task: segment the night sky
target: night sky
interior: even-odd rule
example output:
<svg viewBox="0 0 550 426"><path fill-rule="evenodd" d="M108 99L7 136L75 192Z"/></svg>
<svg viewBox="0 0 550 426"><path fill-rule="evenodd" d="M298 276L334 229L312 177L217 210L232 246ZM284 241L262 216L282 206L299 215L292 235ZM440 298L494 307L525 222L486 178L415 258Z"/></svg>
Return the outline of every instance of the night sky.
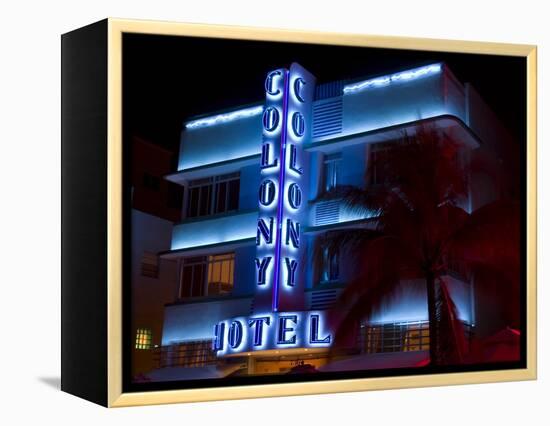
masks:
<svg viewBox="0 0 550 426"><path fill-rule="evenodd" d="M264 100L264 79L268 71L298 62L315 75L319 83L342 79L362 79L395 72L435 62L446 62L460 82L470 82L495 112L520 145L525 143L526 123L526 58L485 55L461 54L367 48L200 38L125 34L123 41L123 114L125 139L135 135L177 152L183 121L193 116Z"/></svg>

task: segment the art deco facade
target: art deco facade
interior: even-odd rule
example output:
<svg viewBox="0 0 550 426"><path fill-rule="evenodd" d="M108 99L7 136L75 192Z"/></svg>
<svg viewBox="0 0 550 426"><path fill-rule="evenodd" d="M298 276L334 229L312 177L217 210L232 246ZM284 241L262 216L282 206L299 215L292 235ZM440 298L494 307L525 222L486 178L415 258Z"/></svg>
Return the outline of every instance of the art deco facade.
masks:
<svg viewBox="0 0 550 426"><path fill-rule="evenodd" d="M398 294L359 325L353 335L355 351L349 358L329 364L326 356L333 338L326 312L334 306L354 271L353 261L340 253L325 251L320 265L312 261L315 240L328 231L366 227L376 218L376 212L357 214L337 200L319 200L321 195L342 184L367 188L383 179L373 160L379 152L399 140L404 133L414 134L421 123L436 129L442 139L462 145L465 162L477 157L497 158L496 147L509 138L473 86L459 82L445 64L437 63L357 81L319 82L298 64L268 73L265 87L266 99L253 105L237 105L229 110L196 117L184 123L177 171L165 177L184 188L182 220L173 226L170 246L159 255L177 264L177 293L164 310L161 347L156 351L160 368L150 375L153 380L224 376L230 374L266 374L315 369L322 371L346 369L346 362L356 368L373 368L423 365L429 345L426 292L404 283ZM448 276L453 299L466 329L490 335L499 326L481 318L474 282L456 274ZM487 173L469 176L470 190L461 207L469 213L498 197L505 184Z"/></svg>

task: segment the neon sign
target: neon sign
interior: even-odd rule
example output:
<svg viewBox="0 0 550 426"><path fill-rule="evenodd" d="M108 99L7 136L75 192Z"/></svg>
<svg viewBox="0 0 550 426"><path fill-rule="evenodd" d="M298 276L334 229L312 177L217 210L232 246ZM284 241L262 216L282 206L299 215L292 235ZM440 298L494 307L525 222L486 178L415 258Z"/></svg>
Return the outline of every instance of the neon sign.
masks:
<svg viewBox="0 0 550 426"><path fill-rule="evenodd" d="M260 166L261 181L258 192L259 211L256 242L257 246L257 255L255 259L257 293L264 293L256 299L264 308L270 307L272 312L279 312L281 298L295 287L300 279L299 257L301 245L301 223L303 219L303 198L305 157L302 148L305 140L310 134L307 124L313 100L315 81L314 77L297 64L292 64L290 70L280 69L268 72L265 82L266 102L262 117L263 133Z"/></svg>
<svg viewBox="0 0 550 426"><path fill-rule="evenodd" d="M323 312L312 311L314 312L291 312L262 314L250 317L241 317L230 319L220 322L215 325L213 347L219 357L244 352L274 349L311 348L322 348L330 346L332 339L331 335L325 329L325 318Z"/></svg>
<svg viewBox="0 0 550 426"><path fill-rule="evenodd" d="M258 195L259 212L257 220L255 270L256 295L254 301L254 311L270 313L226 320L218 323L215 328L214 348L218 355L224 355L254 350L301 347L321 347L330 345L331 335L323 329L323 313L298 311L304 304L304 269L300 264L305 244L302 235L302 224L305 218L304 194L307 190L306 172L308 164L302 147L311 134L309 127L316 78L294 62L289 69L278 69L268 73L265 82L266 100L262 115L263 126Z"/></svg>

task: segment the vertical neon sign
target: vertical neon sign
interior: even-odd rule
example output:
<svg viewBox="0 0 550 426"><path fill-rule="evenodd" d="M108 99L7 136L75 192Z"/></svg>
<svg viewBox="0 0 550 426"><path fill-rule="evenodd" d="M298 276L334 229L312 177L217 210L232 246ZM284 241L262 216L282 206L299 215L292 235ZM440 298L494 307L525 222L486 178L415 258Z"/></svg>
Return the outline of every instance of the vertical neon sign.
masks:
<svg viewBox="0 0 550 426"><path fill-rule="evenodd" d="M263 128L260 167L260 184L258 192L259 212L257 225L255 266L256 270L256 306L265 309L272 307L272 293L277 281L275 275L277 270L276 263L277 248L279 240L278 236L279 224L278 209L281 192L280 183L282 166L281 155L281 150L284 145L284 127L286 119L284 100L287 96L288 72L285 68L268 72L265 82L266 101L262 119Z"/></svg>
<svg viewBox="0 0 550 426"><path fill-rule="evenodd" d="M255 266L256 293L254 303L254 315L247 318L233 318L217 323L214 329L213 347L218 356L231 355L246 351L308 347L329 347L332 340L330 332L324 328L324 312L304 312L304 269L301 263L305 242L302 236L302 227L306 214L305 198L307 193L307 181L308 159L303 149L310 137L311 110L314 96L315 78L298 64L292 63L290 70L280 69L268 72L265 82L266 101L262 118L263 129L260 168L260 182L258 190L259 213L257 225Z"/></svg>
<svg viewBox="0 0 550 426"><path fill-rule="evenodd" d="M262 119L263 125L263 136L261 154L261 181L258 194L259 202L259 212L256 242L258 255L255 259L257 292L256 306L265 308L270 307L272 312L280 311L282 301L285 309L293 306L291 294L300 292L295 290L301 280L300 255L302 244L301 235L304 212L303 200L304 196L304 173L306 161L302 148L304 143L310 136L309 122L314 94L315 78L298 64L293 63L289 71L285 69L274 70L268 73L265 82L266 102Z"/></svg>

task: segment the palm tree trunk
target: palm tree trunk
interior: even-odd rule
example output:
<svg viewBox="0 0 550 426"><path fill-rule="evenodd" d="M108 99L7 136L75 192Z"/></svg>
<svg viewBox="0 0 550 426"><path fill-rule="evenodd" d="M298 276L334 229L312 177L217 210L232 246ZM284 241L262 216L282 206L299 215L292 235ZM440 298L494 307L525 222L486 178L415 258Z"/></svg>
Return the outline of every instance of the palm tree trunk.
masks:
<svg viewBox="0 0 550 426"><path fill-rule="evenodd" d="M427 300L428 309L429 331L429 335L430 343L429 347L430 351L430 365L440 365L440 345L438 321L439 321L437 310L436 293L436 287L435 289L436 282L434 274L430 270L426 274Z"/></svg>

